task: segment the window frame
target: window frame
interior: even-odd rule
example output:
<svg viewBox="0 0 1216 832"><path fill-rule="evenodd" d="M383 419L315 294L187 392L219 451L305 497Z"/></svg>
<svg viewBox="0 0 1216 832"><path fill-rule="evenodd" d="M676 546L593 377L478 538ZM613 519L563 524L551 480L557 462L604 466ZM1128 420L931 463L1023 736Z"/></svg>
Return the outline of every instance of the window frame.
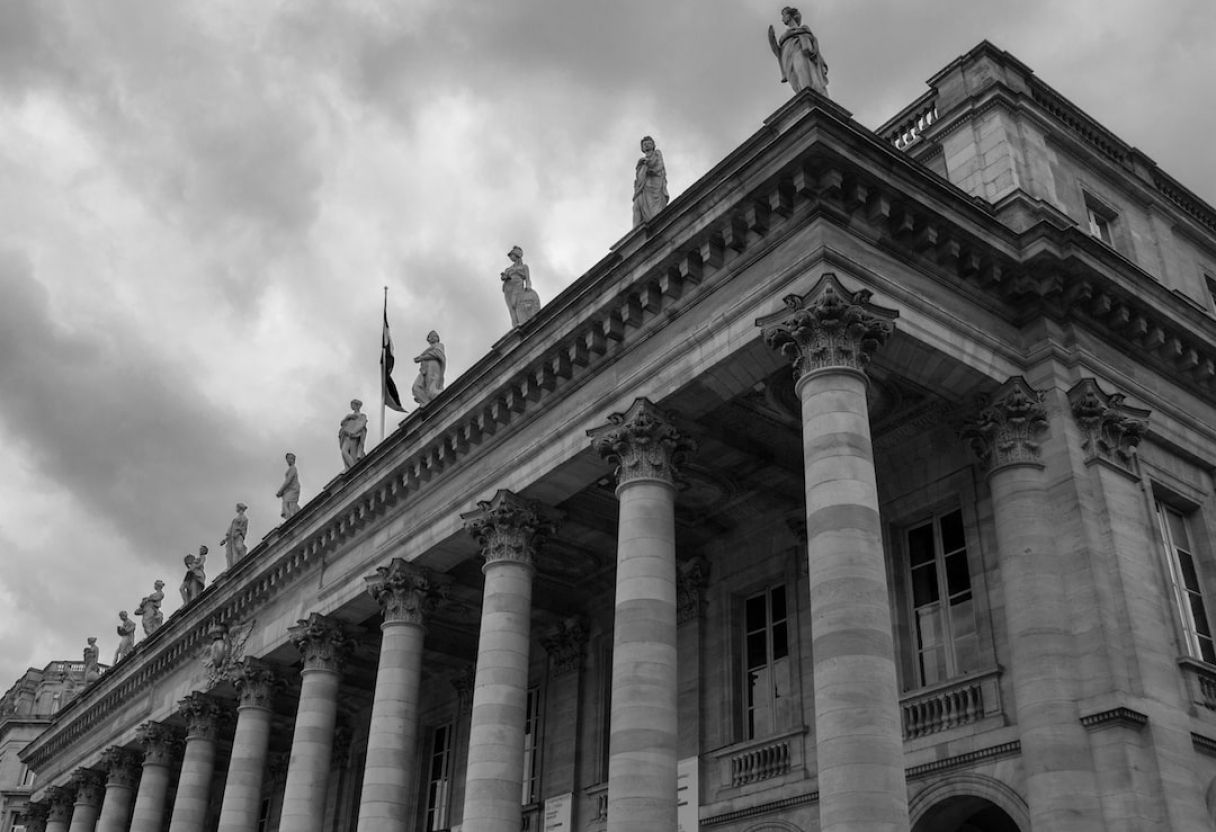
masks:
<svg viewBox="0 0 1216 832"><path fill-rule="evenodd" d="M543 707L541 689L539 683L527 686L525 700L524 746L521 750L523 757L523 775L521 785L521 806L531 806L540 802L541 786L543 738ZM529 732L529 724L533 728Z"/></svg>
<svg viewBox="0 0 1216 832"><path fill-rule="evenodd" d="M1211 597L1205 575L1209 570L1202 540L1198 532L1202 522L1200 509L1153 493L1153 511L1157 529L1157 538L1161 544L1166 558L1166 573L1175 616L1180 628L1181 644L1185 656L1211 664L1216 664L1216 631L1212 630ZM1187 549L1179 547L1166 519L1166 513L1177 517L1187 537ZM1204 617L1207 633L1201 633L1195 619L1195 598ZM1190 559L1193 582L1188 582L1180 551Z"/></svg>
<svg viewBox="0 0 1216 832"><path fill-rule="evenodd" d="M1086 213L1085 227L1090 236L1116 250L1116 231L1119 213L1108 204L1086 189L1082 188L1082 203Z"/></svg>
<svg viewBox="0 0 1216 832"><path fill-rule="evenodd" d="M451 799L455 783L454 760L456 752L454 738L456 727L455 720L447 720L430 727L424 782L423 818L420 828L429 832L448 829L451 809ZM436 800L432 788L435 782L447 781L441 797ZM442 753L441 776L438 781L434 777L435 757ZM445 743L442 751L437 751L436 744L437 735L441 730L445 732Z"/></svg>
<svg viewBox="0 0 1216 832"><path fill-rule="evenodd" d="M737 629L741 634L739 690L740 688L740 741L746 741L781 734L795 727L797 721L791 713L782 721L775 691L776 683L769 685L768 707L772 724L766 732L757 731L751 716L754 710L749 701L749 677L753 670L749 665L749 636L764 632L766 663L762 666L771 669L775 662L774 631L780 626L784 626L784 658L787 662L788 684L788 698L797 706L797 691L793 682L796 671L793 630L796 622L791 601L790 585L783 579L769 584L758 591L739 596L742 610ZM747 605L757 598L764 598L764 627L755 629L749 627L747 619ZM777 620L773 615L773 595L779 588L782 592L784 615Z"/></svg>

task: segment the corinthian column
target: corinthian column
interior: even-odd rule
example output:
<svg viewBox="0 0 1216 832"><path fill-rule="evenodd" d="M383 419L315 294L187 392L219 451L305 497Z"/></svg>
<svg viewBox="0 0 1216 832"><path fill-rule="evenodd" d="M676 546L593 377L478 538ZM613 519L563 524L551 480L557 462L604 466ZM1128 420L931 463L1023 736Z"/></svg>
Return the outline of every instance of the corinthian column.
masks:
<svg viewBox="0 0 1216 832"><path fill-rule="evenodd" d="M271 726L273 696L278 680L269 665L254 658L248 658L236 664L228 677L238 692L237 716L232 748L218 826L219 832L254 832L258 821L264 771L266 766Z"/></svg>
<svg viewBox="0 0 1216 832"><path fill-rule="evenodd" d="M106 750L102 756L102 766L108 774L101 812L96 826L97 832L126 832L128 822L131 812L134 789L139 777L139 754L117 745Z"/></svg>
<svg viewBox="0 0 1216 832"><path fill-rule="evenodd" d="M45 798L50 807L47 815L46 832L68 832L76 798L76 790L70 786L56 786L48 789Z"/></svg>
<svg viewBox="0 0 1216 832"><path fill-rule="evenodd" d="M138 728L137 738L144 747L143 767L132 816L130 832L162 832L165 805L171 765L178 741L177 735L165 725L149 722Z"/></svg>
<svg viewBox="0 0 1216 832"><path fill-rule="evenodd" d="M907 830L909 826L903 761L901 716L884 554L868 414L866 369L871 355L893 333L896 312L871 305L869 291L849 292L833 274L825 274L805 297L787 296L785 310L757 321L767 343L792 361L802 410L816 737L822 832Z"/></svg>
<svg viewBox="0 0 1216 832"><path fill-rule="evenodd" d="M627 412L611 414L608 425L588 431L594 450L616 465L619 513L609 747L608 832L647 830L668 832L677 826L678 677L676 560L674 518L674 484L680 462L695 445L677 431L666 414L645 398L637 398Z"/></svg>
<svg viewBox="0 0 1216 832"><path fill-rule="evenodd" d="M501 489L490 501L479 501L477 510L460 516L482 547L485 580L468 749L463 824L463 832L500 832L520 829L523 776L523 751L529 654L533 557L538 547L554 528L539 505Z"/></svg>
<svg viewBox="0 0 1216 832"><path fill-rule="evenodd" d="M1071 606L1064 586L1065 568L1056 544L1039 443L1049 425L1043 396L1019 376L1007 380L962 432L987 472L992 498L1011 660L1015 708L1020 731L1031 822L1034 832L1096 832L1102 827L1088 742L1069 683L1075 672Z"/></svg>
<svg viewBox="0 0 1216 832"><path fill-rule="evenodd" d="M322 829L337 710L337 699L342 669L354 643L343 624L337 620L314 613L288 630L303 659L302 682L284 794L280 828L297 832L318 832Z"/></svg>
<svg viewBox="0 0 1216 832"><path fill-rule="evenodd" d="M33 801L28 804L24 817L26 832L45 832L47 826L50 807L46 801Z"/></svg>
<svg viewBox="0 0 1216 832"><path fill-rule="evenodd" d="M210 789L215 765L215 740L221 722L226 714L219 701L201 692L193 692L179 702L178 712L187 723L184 755L168 832L202 832L210 802Z"/></svg>
<svg viewBox="0 0 1216 832"><path fill-rule="evenodd" d="M105 789L104 775L96 770L82 768L75 771L70 782L70 787L74 789L76 797L69 832L94 832Z"/></svg>
<svg viewBox="0 0 1216 832"><path fill-rule="evenodd" d="M358 821L358 832L404 832L414 813L414 796L416 784L417 726L425 620L436 599L428 570L395 557L388 566L378 567L376 574L365 577L369 594L378 602L383 612L382 637L370 724Z"/></svg>

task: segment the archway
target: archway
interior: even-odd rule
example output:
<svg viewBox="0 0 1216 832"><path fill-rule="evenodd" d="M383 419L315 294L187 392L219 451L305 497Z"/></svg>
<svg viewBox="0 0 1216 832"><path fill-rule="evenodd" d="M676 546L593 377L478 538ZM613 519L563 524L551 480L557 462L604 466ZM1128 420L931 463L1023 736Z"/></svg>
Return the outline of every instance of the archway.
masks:
<svg viewBox="0 0 1216 832"><path fill-rule="evenodd" d="M912 832L1022 832L1016 822L1001 808L987 799L971 795L958 795L945 799L931 808L914 826Z"/></svg>

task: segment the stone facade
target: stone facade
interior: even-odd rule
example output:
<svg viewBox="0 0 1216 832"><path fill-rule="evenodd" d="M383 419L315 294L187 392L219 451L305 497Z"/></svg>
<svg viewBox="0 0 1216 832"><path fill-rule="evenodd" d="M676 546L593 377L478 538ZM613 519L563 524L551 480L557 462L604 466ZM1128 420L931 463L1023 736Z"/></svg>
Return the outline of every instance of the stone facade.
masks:
<svg viewBox="0 0 1216 832"><path fill-rule="evenodd" d="M1040 81L1020 62L984 43L930 79L931 90L874 133L815 91L799 92L715 170L614 246L612 253L331 486L232 568L226 581L167 622L163 632L70 703L22 756L39 773L31 824L85 830L511 830L1034 832L1105 830L1189 832L1216 824L1216 492L1216 325L1203 274L1216 259L1216 212ZM215 635L240 633L239 652Z"/></svg>

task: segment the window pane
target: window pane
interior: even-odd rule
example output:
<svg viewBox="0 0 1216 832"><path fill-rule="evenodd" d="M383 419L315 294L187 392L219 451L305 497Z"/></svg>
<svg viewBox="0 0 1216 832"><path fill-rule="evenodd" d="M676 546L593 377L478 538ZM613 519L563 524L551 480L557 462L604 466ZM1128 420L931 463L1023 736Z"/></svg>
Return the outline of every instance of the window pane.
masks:
<svg viewBox="0 0 1216 832"><path fill-rule="evenodd" d="M940 523L944 553L950 553L965 548L965 539L961 511L956 510L942 517Z"/></svg>
<svg viewBox="0 0 1216 832"><path fill-rule="evenodd" d="M946 558L947 591L950 597L970 590L970 579L966 553L965 550Z"/></svg>
<svg viewBox="0 0 1216 832"><path fill-rule="evenodd" d="M908 547L910 563L913 567L932 561L935 555L933 531L932 524L926 524L908 531Z"/></svg>
<svg viewBox="0 0 1216 832"><path fill-rule="evenodd" d="M1199 639L1200 649L1200 657L1205 661L1211 663L1216 664L1216 646L1211 638L1202 637Z"/></svg>
<svg viewBox="0 0 1216 832"><path fill-rule="evenodd" d="M762 630L758 632L749 634L746 638L746 668L753 669L767 664L766 632Z"/></svg>
<svg viewBox="0 0 1216 832"><path fill-rule="evenodd" d="M1194 592L1200 592L1200 586L1193 559L1189 554L1183 551L1179 550L1177 554L1185 588L1189 591Z"/></svg>
<svg viewBox="0 0 1216 832"><path fill-rule="evenodd" d="M748 687L747 696L749 707L749 729L752 736L761 736L771 733L773 729L773 725L771 708L772 684L768 667L748 674Z"/></svg>
<svg viewBox="0 0 1216 832"><path fill-rule="evenodd" d="M920 657L922 684L929 686L945 679L945 666L944 653L940 648L922 653Z"/></svg>
<svg viewBox="0 0 1216 832"><path fill-rule="evenodd" d="M1201 595L1194 593L1188 593L1188 598L1194 625L1195 632L1201 636L1211 637L1212 633L1208 621L1204 603Z"/></svg>
<svg viewBox="0 0 1216 832"><path fill-rule="evenodd" d="M745 626L748 633L763 629L766 624L766 610L765 595L760 595L747 600L745 606Z"/></svg>
<svg viewBox="0 0 1216 832"><path fill-rule="evenodd" d="M786 611L786 600L784 587L777 587L771 591L771 620L774 622L785 620L787 616Z"/></svg>
<svg viewBox="0 0 1216 832"><path fill-rule="evenodd" d="M774 662L788 657L788 644L787 623L783 622L773 626L773 639L772 646Z"/></svg>
<svg viewBox="0 0 1216 832"><path fill-rule="evenodd" d="M979 668L978 646L978 638L974 633L963 638L956 638L954 648L955 646L956 673L961 675L975 671Z"/></svg>
<svg viewBox="0 0 1216 832"><path fill-rule="evenodd" d="M1181 514L1167 507L1163 507L1173 544L1177 547L1190 551L1190 544L1184 518Z"/></svg>
<svg viewBox="0 0 1216 832"><path fill-rule="evenodd" d="M972 601L968 599L959 603L952 604L950 610L952 635L956 645L959 640L975 633L975 627Z"/></svg>
<svg viewBox="0 0 1216 832"><path fill-rule="evenodd" d="M912 570L913 600L914 607L919 607L937 601L939 596L936 565L932 562Z"/></svg>
<svg viewBox="0 0 1216 832"><path fill-rule="evenodd" d="M938 605L935 604L916 611L916 624L918 643L918 648L925 649L938 646L941 642L939 620Z"/></svg>

